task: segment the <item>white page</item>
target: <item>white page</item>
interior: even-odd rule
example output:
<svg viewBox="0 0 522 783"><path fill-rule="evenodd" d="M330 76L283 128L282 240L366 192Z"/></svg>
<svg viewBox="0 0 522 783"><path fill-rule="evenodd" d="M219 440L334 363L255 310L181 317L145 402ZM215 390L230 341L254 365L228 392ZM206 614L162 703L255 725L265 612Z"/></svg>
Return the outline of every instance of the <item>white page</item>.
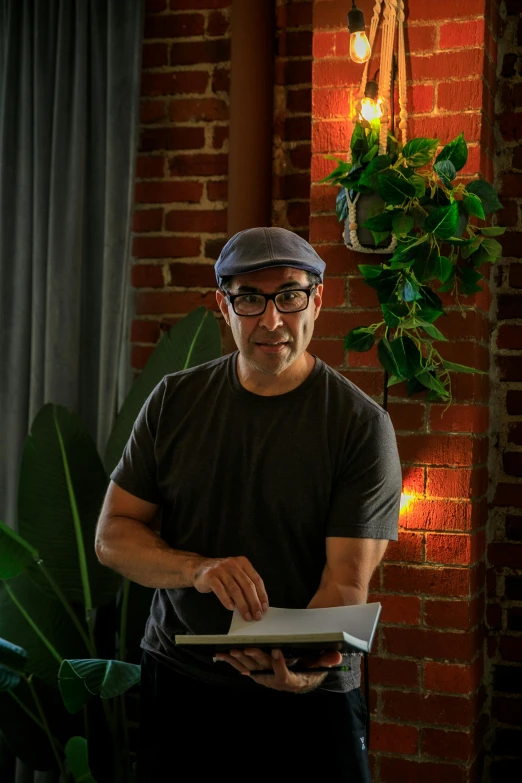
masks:
<svg viewBox="0 0 522 783"><path fill-rule="evenodd" d="M338 632L345 632L358 639L369 642L381 607L380 603L374 603L337 607L313 609L290 609L270 607L261 620L248 622L244 620L238 610L234 610L228 636L241 635L255 636L264 635L290 635Z"/></svg>

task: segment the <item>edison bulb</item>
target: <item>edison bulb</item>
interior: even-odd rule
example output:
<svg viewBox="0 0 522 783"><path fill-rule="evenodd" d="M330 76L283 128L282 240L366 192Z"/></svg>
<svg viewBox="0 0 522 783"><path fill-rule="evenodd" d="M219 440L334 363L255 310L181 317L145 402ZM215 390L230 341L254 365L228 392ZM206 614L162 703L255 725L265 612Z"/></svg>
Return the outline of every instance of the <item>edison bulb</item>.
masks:
<svg viewBox="0 0 522 783"><path fill-rule="evenodd" d="M383 114L382 101L381 97L377 101L368 97L364 97L361 102L360 113L363 118L369 122L376 120L381 118Z"/></svg>
<svg viewBox="0 0 522 783"><path fill-rule="evenodd" d="M353 61L361 64L366 62L370 58L371 52L371 48L366 34L363 30L362 32L355 32L350 35L350 56Z"/></svg>

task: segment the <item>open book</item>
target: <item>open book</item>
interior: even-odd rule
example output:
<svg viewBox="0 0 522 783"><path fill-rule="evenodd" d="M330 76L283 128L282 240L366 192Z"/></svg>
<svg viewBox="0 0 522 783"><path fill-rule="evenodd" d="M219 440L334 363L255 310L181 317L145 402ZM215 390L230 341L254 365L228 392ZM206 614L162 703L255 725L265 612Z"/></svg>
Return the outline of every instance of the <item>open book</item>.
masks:
<svg viewBox="0 0 522 783"><path fill-rule="evenodd" d="M336 650L343 653L352 652L370 652L381 610L381 604L377 602L359 605L314 609L289 609L270 607L261 620L248 622L243 619L236 609L233 614L230 628L227 634L195 635L175 635L176 645L195 645L223 651L234 648L257 647L263 649L279 648L291 654L305 653L310 650Z"/></svg>

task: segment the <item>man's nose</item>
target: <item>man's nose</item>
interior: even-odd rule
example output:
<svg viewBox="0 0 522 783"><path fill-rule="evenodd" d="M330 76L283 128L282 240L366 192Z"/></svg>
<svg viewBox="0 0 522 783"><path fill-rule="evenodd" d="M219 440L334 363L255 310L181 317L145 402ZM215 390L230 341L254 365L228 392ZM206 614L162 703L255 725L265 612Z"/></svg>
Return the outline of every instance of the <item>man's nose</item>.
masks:
<svg viewBox="0 0 522 783"><path fill-rule="evenodd" d="M282 314L277 309L273 300L267 302L267 305L264 313L260 316L259 325L272 332L283 324Z"/></svg>

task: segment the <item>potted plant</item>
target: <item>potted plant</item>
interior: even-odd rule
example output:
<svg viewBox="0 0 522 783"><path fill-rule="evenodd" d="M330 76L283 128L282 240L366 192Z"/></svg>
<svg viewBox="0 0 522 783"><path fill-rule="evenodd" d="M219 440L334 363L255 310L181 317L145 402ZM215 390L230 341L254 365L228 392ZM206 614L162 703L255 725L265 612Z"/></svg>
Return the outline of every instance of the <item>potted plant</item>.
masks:
<svg viewBox="0 0 522 783"><path fill-rule="evenodd" d="M128 394L116 420L102 460L80 417L64 408L48 403L38 412L24 446L20 471L17 533L0 522L0 730L11 750L32 770L60 769L62 783L74 780L89 783L130 783L133 778L125 694L140 682L139 647L154 590L134 584L97 562L94 547L96 522L109 481L108 476L118 462L137 415L149 394L165 375L221 356L221 338L218 324L212 313L202 306L178 322L160 341Z"/></svg>
<svg viewBox="0 0 522 783"><path fill-rule="evenodd" d="M445 360L439 351L439 345L448 340L434 323L446 314L439 293L448 292L457 304L468 295L481 291L482 264L495 262L503 250L496 237L504 233L504 228L487 225L488 217L502 207L494 188L482 179L458 180L457 176L467 162L468 149L462 133L436 154L440 144L439 139L415 138L403 146L389 133L387 154L379 154L377 122L356 122L351 141L352 163L337 160L338 165L322 182L340 186L335 208L340 222L348 220L348 204L360 194L377 197L377 203L363 218L362 228L370 233L374 247L388 246L394 237L396 245L393 253L381 263L360 264L359 269L367 284L375 289L383 316L376 324L354 328L346 337L345 346L349 351L368 351L377 341L377 355L386 373L388 386L405 381L409 395L428 390L428 400L452 402L450 372L482 372L477 369Z"/></svg>

